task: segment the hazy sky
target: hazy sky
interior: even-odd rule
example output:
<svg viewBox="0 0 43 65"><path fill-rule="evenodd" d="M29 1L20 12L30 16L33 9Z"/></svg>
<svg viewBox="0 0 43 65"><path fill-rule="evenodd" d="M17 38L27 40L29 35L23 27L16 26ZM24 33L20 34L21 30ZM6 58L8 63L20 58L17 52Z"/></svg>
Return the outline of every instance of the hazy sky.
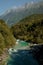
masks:
<svg viewBox="0 0 43 65"><path fill-rule="evenodd" d="M0 15L7 10L13 7L19 6L24 4L28 2L37 2L42 0L0 0ZM43 0L42 1L43 1Z"/></svg>

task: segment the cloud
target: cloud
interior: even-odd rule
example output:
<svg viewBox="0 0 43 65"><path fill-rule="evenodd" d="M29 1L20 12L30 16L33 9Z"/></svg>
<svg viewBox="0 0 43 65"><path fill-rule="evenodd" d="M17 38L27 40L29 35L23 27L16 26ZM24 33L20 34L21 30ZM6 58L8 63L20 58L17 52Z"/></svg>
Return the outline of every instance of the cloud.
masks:
<svg viewBox="0 0 43 65"><path fill-rule="evenodd" d="M33 2L35 1L31 1L31 4L35 3Z"/></svg>
<svg viewBox="0 0 43 65"><path fill-rule="evenodd" d="M12 9L17 9L17 6L13 6Z"/></svg>
<svg viewBox="0 0 43 65"><path fill-rule="evenodd" d="M15 9L18 7L16 6L11 7L14 9Z"/></svg>

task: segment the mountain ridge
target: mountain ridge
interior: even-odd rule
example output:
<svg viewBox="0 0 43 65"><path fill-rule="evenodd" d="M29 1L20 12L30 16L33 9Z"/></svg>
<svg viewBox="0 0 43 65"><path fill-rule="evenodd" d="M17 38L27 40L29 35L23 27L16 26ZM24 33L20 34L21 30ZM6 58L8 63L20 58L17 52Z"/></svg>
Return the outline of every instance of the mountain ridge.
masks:
<svg viewBox="0 0 43 65"><path fill-rule="evenodd" d="M4 13L7 15L4 16L3 14L0 18L4 19L9 26L11 26L11 25L16 23L27 16L29 16L33 14L42 14L43 12L43 2L38 2L40 3L30 3L32 4L26 3L25 5L18 7L15 9L11 9L11 12L10 9L8 14Z"/></svg>

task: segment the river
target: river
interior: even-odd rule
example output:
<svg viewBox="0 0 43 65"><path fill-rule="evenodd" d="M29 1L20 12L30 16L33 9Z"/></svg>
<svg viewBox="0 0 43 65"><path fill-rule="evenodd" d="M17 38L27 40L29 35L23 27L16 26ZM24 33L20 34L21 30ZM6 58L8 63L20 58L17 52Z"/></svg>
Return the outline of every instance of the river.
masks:
<svg viewBox="0 0 43 65"><path fill-rule="evenodd" d="M38 65L38 63L37 61L33 56L31 48L30 51L28 48L26 49L21 48L23 49L20 48L25 46L25 47L29 44L23 41L19 42L21 41L16 41L20 43L17 45L18 47L15 46L15 50L17 51L11 50L14 51L9 54L10 55L10 59L8 61L7 65ZM9 51L10 53L10 50Z"/></svg>

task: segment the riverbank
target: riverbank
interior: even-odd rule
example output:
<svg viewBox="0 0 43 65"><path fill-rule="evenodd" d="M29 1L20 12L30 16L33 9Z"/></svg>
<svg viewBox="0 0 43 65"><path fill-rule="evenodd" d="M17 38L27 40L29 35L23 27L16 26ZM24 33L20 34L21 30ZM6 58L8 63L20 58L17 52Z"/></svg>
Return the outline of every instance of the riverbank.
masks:
<svg viewBox="0 0 43 65"><path fill-rule="evenodd" d="M3 53L3 54L0 55L0 65L7 65L7 61L9 54L8 56L8 52L6 48Z"/></svg>

